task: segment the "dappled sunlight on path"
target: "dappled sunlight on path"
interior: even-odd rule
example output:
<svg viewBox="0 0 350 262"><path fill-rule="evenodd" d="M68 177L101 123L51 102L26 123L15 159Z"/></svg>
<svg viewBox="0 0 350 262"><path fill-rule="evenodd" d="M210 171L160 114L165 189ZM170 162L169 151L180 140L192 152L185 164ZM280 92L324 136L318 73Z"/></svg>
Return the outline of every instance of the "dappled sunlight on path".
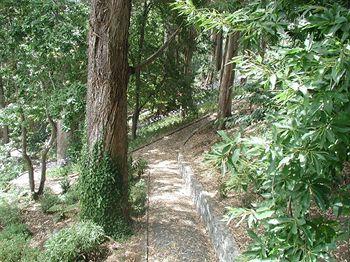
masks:
<svg viewBox="0 0 350 262"><path fill-rule="evenodd" d="M137 152L135 156L147 159L149 163L150 181L149 234L149 261L212 261L216 261L215 255L208 236L197 214L190 197L190 193L186 188L184 182L180 176L179 169L177 162L177 151L180 147L182 142L201 123L198 123L175 134L159 141Z"/></svg>

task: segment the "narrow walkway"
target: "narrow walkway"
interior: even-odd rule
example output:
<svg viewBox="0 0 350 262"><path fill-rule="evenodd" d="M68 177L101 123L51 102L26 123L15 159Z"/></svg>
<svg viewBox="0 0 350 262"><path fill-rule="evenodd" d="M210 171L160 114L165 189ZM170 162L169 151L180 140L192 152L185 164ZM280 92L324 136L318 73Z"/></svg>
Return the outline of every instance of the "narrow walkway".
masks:
<svg viewBox="0 0 350 262"><path fill-rule="evenodd" d="M149 164L150 180L149 236L149 254L148 261L167 261L172 262L179 261L183 262L188 261L196 261L200 262L211 261L217 261L207 233L198 216L190 198L190 194L186 189L183 181L179 173L179 168L177 162L177 153L184 140L199 126L205 123L208 120L203 120L184 129L149 146L138 151L134 155L148 160Z"/></svg>

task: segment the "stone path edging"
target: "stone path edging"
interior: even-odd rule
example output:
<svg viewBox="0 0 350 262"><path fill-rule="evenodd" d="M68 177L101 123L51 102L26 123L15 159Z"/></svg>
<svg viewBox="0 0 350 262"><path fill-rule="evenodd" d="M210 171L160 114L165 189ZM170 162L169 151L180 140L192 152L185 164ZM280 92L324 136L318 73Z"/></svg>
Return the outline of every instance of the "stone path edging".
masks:
<svg viewBox="0 0 350 262"><path fill-rule="evenodd" d="M178 155L178 162L180 170L181 175L183 178L187 187L190 189L191 195L198 212L208 231L215 250L217 256L220 262L230 262L235 261L239 254L238 248L233 237L226 225L214 212L212 200L206 195L202 186L199 182L195 177L193 172L190 166L185 163L183 156L180 152Z"/></svg>

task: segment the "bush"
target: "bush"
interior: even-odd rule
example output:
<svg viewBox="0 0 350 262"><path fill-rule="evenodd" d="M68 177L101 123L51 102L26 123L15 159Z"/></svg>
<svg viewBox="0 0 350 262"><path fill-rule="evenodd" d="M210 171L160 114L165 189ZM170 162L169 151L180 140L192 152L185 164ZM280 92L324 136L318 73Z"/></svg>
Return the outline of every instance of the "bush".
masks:
<svg viewBox="0 0 350 262"><path fill-rule="evenodd" d="M28 244L28 240L31 234L29 230L26 225L21 223L22 221L18 207L13 207L6 203L0 204L0 224L4 227L2 231L0 231L0 261L12 262L16 262L21 261L26 262L37 261L38 253L37 249L30 248Z"/></svg>
<svg viewBox="0 0 350 262"><path fill-rule="evenodd" d="M40 199L41 208L44 213L50 213L50 208L61 203L61 201L59 197L48 191L46 191L42 197Z"/></svg>
<svg viewBox="0 0 350 262"><path fill-rule="evenodd" d="M71 186L70 182L68 177L64 177L60 182L61 183L59 183L62 190L63 195L64 194L68 191Z"/></svg>
<svg viewBox="0 0 350 262"><path fill-rule="evenodd" d="M143 159L142 158L134 161L131 156L130 158L129 156L128 163L129 179L129 183L133 184L140 180L141 176L145 173L148 167L148 163L147 160Z"/></svg>
<svg viewBox="0 0 350 262"><path fill-rule="evenodd" d="M91 222L80 222L68 228L63 229L57 233L47 240L44 246L46 250L44 254L45 259L51 262L61 262L76 261L88 254L96 250L99 244L103 243L104 237L104 232L102 227L98 226Z"/></svg>
<svg viewBox="0 0 350 262"><path fill-rule="evenodd" d="M0 241L10 240L13 236L20 236L26 239L30 236L31 233L28 228L25 224L13 224L5 227L0 233Z"/></svg>
<svg viewBox="0 0 350 262"><path fill-rule="evenodd" d="M74 187L70 187L70 189L65 193L63 197L64 197L63 200L65 204L70 205L77 204L75 203L79 202L79 192L77 188L73 186Z"/></svg>
<svg viewBox="0 0 350 262"><path fill-rule="evenodd" d="M147 187L146 182L142 179L135 184L130 187L129 202L131 203L132 213L134 215L142 215L145 211L145 206L147 198Z"/></svg>
<svg viewBox="0 0 350 262"><path fill-rule="evenodd" d="M27 246L27 242L26 238L22 235L15 235L8 239L0 241L0 261L13 262L21 261L23 251L26 247Z"/></svg>
<svg viewBox="0 0 350 262"><path fill-rule="evenodd" d="M0 225L4 227L10 225L14 224L18 224L22 222L22 220L20 214L20 210L16 207L11 206L7 203L1 203L0 206Z"/></svg>
<svg viewBox="0 0 350 262"><path fill-rule="evenodd" d="M1 146L0 144L0 188L5 188L8 184L8 182L16 178L23 170L23 166L21 163L17 158L8 156L8 152L12 149L11 147Z"/></svg>

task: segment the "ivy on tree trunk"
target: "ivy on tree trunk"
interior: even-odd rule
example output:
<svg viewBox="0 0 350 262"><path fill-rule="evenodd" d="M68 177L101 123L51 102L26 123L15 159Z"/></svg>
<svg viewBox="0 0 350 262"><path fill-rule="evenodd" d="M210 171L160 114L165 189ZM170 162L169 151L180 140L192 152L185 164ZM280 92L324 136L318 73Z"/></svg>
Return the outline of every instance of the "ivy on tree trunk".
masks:
<svg viewBox="0 0 350 262"><path fill-rule="evenodd" d="M87 154L93 158L96 165L106 157L113 166L110 170L114 170L109 182L115 188L119 188L121 192L107 198L104 194L110 194L114 193L98 190L94 190L95 177L87 174L82 174L82 184L86 193L82 198L82 213L85 218L92 219L106 228L107 222L116 221L122 219L129 220L128 205L128 180L127 157L127 89L129 77L128 54L128 40L131 4L131 0L118 0L114 1L100 0L93 0L91 4L90 27L89 35L88 68L87 117ZM95 176L105 176L105 172L97 172ZM99 144L99 151L93 150ZM105 216L99 216L98 212L106 214ZM93 156L94 152L100 156ZM96 181L103 181L98 177ZM89 193L95 193L94 197ZM114 203L120 203L116 207Z"/></svg>

